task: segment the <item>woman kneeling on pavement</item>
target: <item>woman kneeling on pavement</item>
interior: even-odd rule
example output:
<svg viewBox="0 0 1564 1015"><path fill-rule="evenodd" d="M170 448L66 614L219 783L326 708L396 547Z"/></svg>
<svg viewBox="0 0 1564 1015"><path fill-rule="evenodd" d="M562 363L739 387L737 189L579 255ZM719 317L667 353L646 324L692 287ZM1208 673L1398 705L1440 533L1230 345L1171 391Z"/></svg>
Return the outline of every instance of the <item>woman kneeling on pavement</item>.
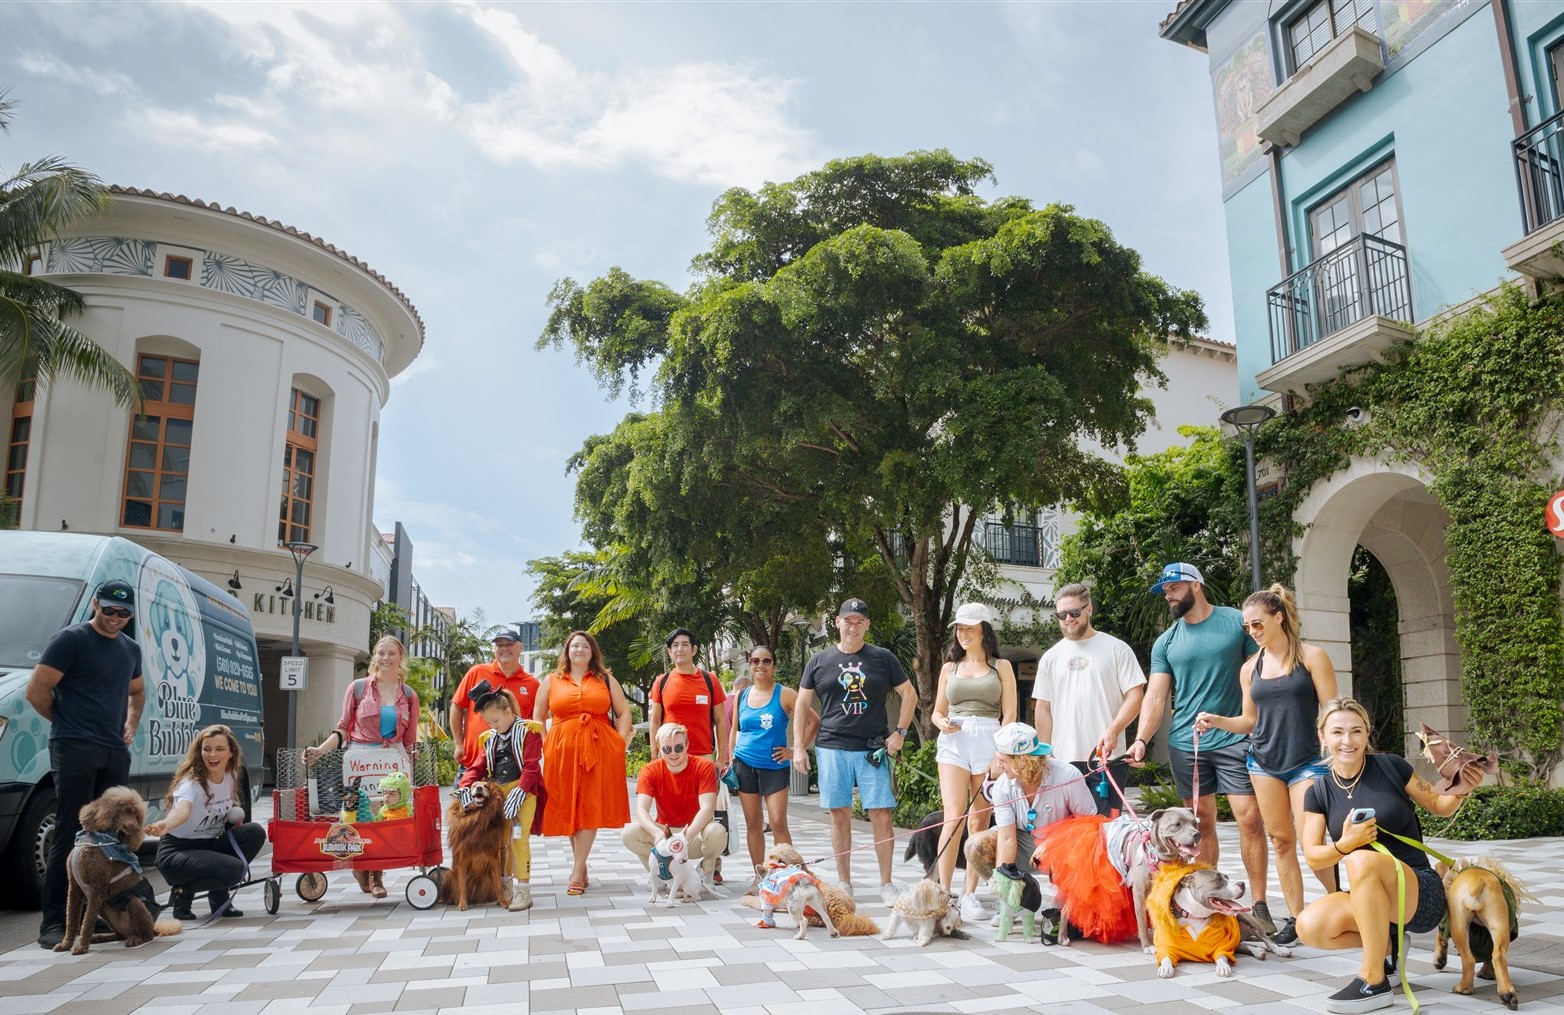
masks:
<svg viewBox="0 0 1564 1015"><path fill-rule="evenodd" d="M1425 852L1393 836L1422 841L1422 831L1414 804L1438 816L1450 816L1460 807L1460 795L1437 793L1427 781L1413 773L1411 764L1397 755L1373 752L1368 742L1372 723L1363 705L1348 696L1327 701L1318 715L1317 731L1328 770L1306 793L1301 841L1305 861L1316 870L1344 862L1350 892L1335 891L1309 904L1297 918L1297 934L1304 945L1329 950L1362 949L1360 968L1353 981L1327 999L1326 1011L1338 1013L1368 1012L1393 1006L1391 975L1397 971L1397 925L1399 904L1404 901L1405 931L1420 934L1434 929L1446 915L1445 891ZM1403 901L1398 890L1398 867L1406 888ZM1390 856L1373 847L1381 843Z"/></svg>
<svg viewBox="0 0 1564 1015"><path fill-rule="evenodd" d="M173 776L165 804L165 817L145 828L149 835L161 836L156 855L157 867L170 885L170 905L175 919L195 920L191 907L195 893L206 891L212 914L233 918L245 915L230 904L231 889L244 879L249 864L266 844L266 832L262 826L244 821L239 799L240 747L229 727L215 724L202 730L195 738Z"/></svg>

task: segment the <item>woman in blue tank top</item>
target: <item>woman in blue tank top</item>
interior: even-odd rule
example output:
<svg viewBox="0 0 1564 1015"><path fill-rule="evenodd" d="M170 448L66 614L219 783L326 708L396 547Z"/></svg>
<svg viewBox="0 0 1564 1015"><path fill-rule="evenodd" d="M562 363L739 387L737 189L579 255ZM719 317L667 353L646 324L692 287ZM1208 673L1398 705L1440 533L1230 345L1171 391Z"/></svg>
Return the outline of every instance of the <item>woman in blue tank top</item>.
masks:
<svg viewBox="0 0 1564 1015"><path fill-rule="evenodd" d="M1289 590L1278 584L1250 595L1242 607L1244 626L1260 649L1240 670L1243 715L1227 718L1202 711L1194 722L1197 735L1212 727L1251 737L1247 766L1266 832L1275 850L1278 878L1290 914L1274 936L1279 945L1296 942L1295 918L1303 909L1303 884L1297 846L1297 830L1302 827L1304 794L1324 770L1314 726L1321 704L1336 697L1337 681L1333 665L1322 648L1302 642L1296 606ZM1336 890L1335 868L1314 872L1328 893Z"/></svg>
<svg viewBox="0 0 1564 1015"><path fill-rule="evenodd" d="M767 820L777 844L792 844L786 818L792 754L789 744L789 727L796 699L796 690L777 684L775 654L769 646L757 645L748 656L754 684L735 696L735 721L732 725L730 754L738 781L738 793L744 816L747 845L753 868L762 865L765 849L764 829ZM762 816L762 798L765 806L765 820Z"/></svg>

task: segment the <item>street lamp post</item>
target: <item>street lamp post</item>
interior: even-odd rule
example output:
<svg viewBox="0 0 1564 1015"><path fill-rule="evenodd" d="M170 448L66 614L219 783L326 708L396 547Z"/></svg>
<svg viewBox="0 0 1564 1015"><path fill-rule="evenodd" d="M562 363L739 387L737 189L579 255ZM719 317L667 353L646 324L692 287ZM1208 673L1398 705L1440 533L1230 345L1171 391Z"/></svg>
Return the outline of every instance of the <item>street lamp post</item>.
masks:
<svg viewBox="0 0 1564 1015"><path fill-rule="evenodd" d="M293 607L291 654L294 658L300 655L301 602L303 589L302 579L305 560L319 548L315 545L305 542L288 542L283 545L295 559L296 573L292 591ZM290 691L288 695L287 718L287 746L291 748L297 746L297 691Z"/></svg>
<svg viewBox="0 0 1564 1015"><path fill-rule="evenodd" d="M1244 405L1222 412L1220 419L1238 429L1243 437L1245 449L1248 518L1250 543L1251 591L1259 591L1261 582L1261 556L1254 454L1254 435L1258 428L1277 414L1274 408L1262 405Z"/></svg>

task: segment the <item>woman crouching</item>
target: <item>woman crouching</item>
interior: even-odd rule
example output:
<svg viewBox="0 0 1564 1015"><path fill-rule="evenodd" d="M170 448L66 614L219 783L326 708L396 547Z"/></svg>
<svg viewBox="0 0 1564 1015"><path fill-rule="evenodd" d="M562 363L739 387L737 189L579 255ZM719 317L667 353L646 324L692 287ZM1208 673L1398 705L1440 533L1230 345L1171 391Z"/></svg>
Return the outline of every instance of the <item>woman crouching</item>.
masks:
<svg viewBox="0 0 1564 1015"><path fill-rule="evenodd" d="M1301 843L1306 864L1317 871L1344 862L1350 891L1335 891L1308 905L1297 918L1296 930L1303 944L1326 950L1362 949L1360 968L1353 981L1327 999L1326 1010L1335 1013L1368 1012L1393 1006L1390 978L1398 966L1394 943L1398 913L1398 867L1405 882L1405 931L1418 934L1434 929L1446 913L1445 891L1425 852L1381 831L1420 842L1423 834L1414 804L1440 817L1454 814L1462 797L1438 793L1400 756L1373 752L1369 745L1371 722L1363 705L1349 697L1337 697L1323 704L1316 725L1328 771L1306 793ZM1372 848L1379 841L1391 856Z"/></svg>

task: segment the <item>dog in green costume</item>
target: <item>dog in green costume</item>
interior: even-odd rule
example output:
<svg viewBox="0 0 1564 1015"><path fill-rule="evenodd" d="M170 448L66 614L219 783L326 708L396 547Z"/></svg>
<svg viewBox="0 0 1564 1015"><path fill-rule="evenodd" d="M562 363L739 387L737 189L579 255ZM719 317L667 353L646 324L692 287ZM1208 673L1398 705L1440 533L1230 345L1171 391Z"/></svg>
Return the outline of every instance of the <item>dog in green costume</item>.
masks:
<svg viewBox="0 0 1564 1015"><path fill-rule="evenodd" d="M1030 941L1036 936L1035 917L1042 904L1041 890L1035 878L1021 870L1012 863L996 867L989 883L999 902L998 928L995 939L996 943L1005 941L1013 928L1015 919L1019 914L1023 939Z"/></svg>

